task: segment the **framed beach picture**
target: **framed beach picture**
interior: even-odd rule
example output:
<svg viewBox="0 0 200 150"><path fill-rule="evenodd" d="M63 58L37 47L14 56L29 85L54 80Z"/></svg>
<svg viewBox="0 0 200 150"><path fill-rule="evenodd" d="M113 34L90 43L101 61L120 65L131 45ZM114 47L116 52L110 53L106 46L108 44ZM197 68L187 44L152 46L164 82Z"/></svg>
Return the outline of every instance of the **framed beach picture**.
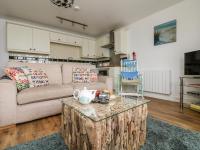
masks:
<svg viewBox="0 0 200 150"><path fill-rule="evenodd" d="M155 46L164 44L169 43L176 42L176 31L177 21L175 20L168 22L154 27L154 44Z"/></svg>

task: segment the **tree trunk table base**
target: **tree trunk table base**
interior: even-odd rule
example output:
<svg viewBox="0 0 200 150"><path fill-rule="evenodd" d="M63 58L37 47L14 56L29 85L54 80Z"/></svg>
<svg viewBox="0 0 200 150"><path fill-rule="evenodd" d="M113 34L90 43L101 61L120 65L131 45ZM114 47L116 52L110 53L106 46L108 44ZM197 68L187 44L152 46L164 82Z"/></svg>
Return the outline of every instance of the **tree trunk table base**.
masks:
<svg viewBox="0 0 200 150"><path fill-rule="evenodd" d="M66 144L70 150L139 150L140 146L144 144L146 137L146 130L147 108L147 104L145 103L138 106L110 116L105 118L98 121L95 121L79 112L78 109L72 106L63 103L62 122L62 135ZM102 105L101 103L97 105Z"/></svg>

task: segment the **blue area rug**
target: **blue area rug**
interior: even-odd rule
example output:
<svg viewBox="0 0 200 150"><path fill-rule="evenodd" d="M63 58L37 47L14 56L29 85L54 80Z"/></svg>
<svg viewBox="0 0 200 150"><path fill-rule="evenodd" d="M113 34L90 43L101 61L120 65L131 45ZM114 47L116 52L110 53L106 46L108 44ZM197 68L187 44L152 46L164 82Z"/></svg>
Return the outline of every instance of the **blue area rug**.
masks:
<svg viewBox="0 0 200 150"><path fill-rule="evenodd" d="M154 118L149 117L147 123L147 138L146 142L142 148L140 149L143 150L200 150L200 133L191 131L176 127L177 126L170 125L161 121L153 119ZM21 144L11 148L6 149L9 150L68 150L67 146L65 145L62 137L58 134L55 134L39 139L35 141L29 142L25 144Z"/></svg>
<svg viewBox="0 0 200 150"><path fill-rule="evenodd" d="M200 150L200 132L195 132L188 130L183 129L169 124L149 117L147 121L147 139L145 145L140 149L143 150Z"/></svg>

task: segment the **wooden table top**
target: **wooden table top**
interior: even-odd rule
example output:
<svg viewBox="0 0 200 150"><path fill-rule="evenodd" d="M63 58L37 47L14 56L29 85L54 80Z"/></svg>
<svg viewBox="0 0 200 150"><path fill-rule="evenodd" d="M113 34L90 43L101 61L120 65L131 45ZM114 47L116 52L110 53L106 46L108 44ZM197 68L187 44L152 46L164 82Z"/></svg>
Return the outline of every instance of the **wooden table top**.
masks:
<svg viewBox="0 0 200 150"><path fill-rule="evenodd" d="M149 100L138 98L132 98L118 97L112 100L107 104L93 103L91 103L87 105L80 104L79 102L72 97L68 97L70 98L64 98L62 102L63 102L63 104L73 108L74 109L83 115L87 117L96 122L100 121L126 111L130 109L134 108L149 102Z"/></svg>

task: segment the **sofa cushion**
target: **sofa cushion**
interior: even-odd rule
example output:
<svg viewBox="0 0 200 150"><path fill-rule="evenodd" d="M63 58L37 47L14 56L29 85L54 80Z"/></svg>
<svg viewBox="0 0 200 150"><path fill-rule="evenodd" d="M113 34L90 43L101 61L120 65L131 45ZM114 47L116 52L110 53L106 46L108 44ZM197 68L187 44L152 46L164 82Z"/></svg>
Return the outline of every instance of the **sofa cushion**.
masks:
<svg viewBox="0 0 200 150"><path fill-rule="evenodd" d="M22 91L17 94L17 103L20 104L25 104L32 103L40 101L52 100L54 99L66 97L71 96L73 93L73 88L71 86L65 85L50 85L46 86L36 87L26 89Z"/></svg>
<svg viewBox="0 0 200 150"><path fill-rule="evenodd" d="M29 86L32 87L47 86L49 84L48 77L44 70L40 70L42 69L38 70L32 69L28 67L22 67L22 69L27 77L29 82Z"/></svg>
<svg viewBox="0 0 200 150"><path fill-rule="evenodd" d="M16 86L19 92L20 91L24 89L29 88L29 82L27 77L24 72L22 68L18 67L10 67L5 69L5 74L10 78L15 81L16 81Z"/></svg>
<svg viewBox="0 0 200 150"><path fill-rule="evenodd" d="M27 63L21 62L9 61L8 63L8 67L16 67L27 66L32 69L37 70L41 70L45 71L46 75L47 73L49 84L57 84L61 85L62 83L61 65L62 64L57 64L51 63L51 64L35 63Z"/></svg>
<svg viewBox="0 0 200 150"><path fill-rule="evenodd" d="M107 89L107 87L105 83L101 82L95 82L91 83L72 83L74 89L78 89L81 90L85 87L87 87L87 89L92 90L102 90Z"/></svg>
<svg viewBox="0 0 200 150"><path fill-rule="evenodd" d="M76 67L83 68L94 69L96 68L95 65L92 65L88 63L66 63L62 65L62 70L63 84L68 84L72 82L73 74L73 68Z"/></svg>
<svg viewBox="0 0 200 150"><path fill-rule="evenodd" d="M86 68L82 68L74 67L73 70L73 74L72 72L73 76L72 78L73 82L74 83L89 83L90 81L90 69Z"/></svg>

